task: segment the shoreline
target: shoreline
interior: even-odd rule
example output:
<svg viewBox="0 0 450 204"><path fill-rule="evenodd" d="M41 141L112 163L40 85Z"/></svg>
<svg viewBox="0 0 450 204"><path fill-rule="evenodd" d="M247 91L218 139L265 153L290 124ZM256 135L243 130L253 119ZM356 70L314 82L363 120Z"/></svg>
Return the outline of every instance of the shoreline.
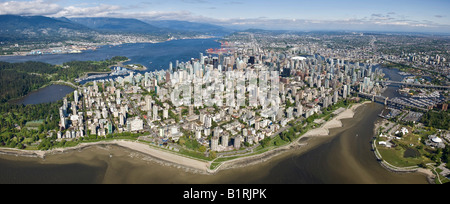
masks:
<svg viewBox="0 0 450 204"><path fill-rule="evenodd" d="M36 158L45 159L46 156L58 154L63 154L67 152L82 150L86 148L94 146L109 145L116 145L123 148L129 149L129 150L141 153L152 158L153 160L162 165L167 165L179 167L184 168L193 172L197 173L206 172L209 167L209 163L193 159L183 156L178 155L174 153L168 152L151 147L147 144L134 141L122 140L114 140L110 141L104 141L88 143L82 143L77 145L77 146L65 148L58 148L50 150L45 151L39 150L22 150L11 148L0 148L0 154L13 156L30 157Z"/></svg>
<svg viewBox="0 0 450 204"><path fill-rule="evenodd" d="M32 50L20 53L18 52L11 54L0 55L0 59L2 56L9 57L15 57L19 56L23 57L28 56L35 56L56 55L76 54L80 54L85 53L82 51L95 51L100 48L104 46L119 46L125 44L134 44L145 43L152 44L163 43L172 41L177 40L201 39L210 39L221 38L217 36L199 36L195 37L191 37L172 39L160 40L162 41L155 40L140 42L129 42L121 43L123 42L115 43L100 43L99 45L95 45L95 49L77 50L81 52L77 52L73 53L69 52L60 53L42 54L31 54L33 55L27 54ZM51 49L49 48L41 48L44 49Z"/></svg>
<svg viewBox="0 0 450 204"><path fill-rule="evenodd" d="M366 104L372 103L371 101L367 101L363 103L355 104L351 107L340 113L334 117L330 120L326 122L320 127L310 130L302 136L298 138L294 141L284 146L279 147L257 155L249 156L235 159L223 162L220 166L213 170L209 170L209 173L214 174L219 172L222 170L238 168L254 165L265 162L290 150L297 149L301 149L301 148L309 145L308 142L302 142L301 140L305 138L322 137L329 136L329 131L330 129L342 127L343 125L341 121L343 119L350 119L354 117L356 109Z"/></svg>
<svg viewBox="0 0 450 204"><path fill-rule="evenodd" d="M388 171L395 173L419 173L426 176L427 180L429 184L435 184L434 181L436 175L434 175L430 169L418 167L418 166L405 167L401 167L395 166L389 163L383 159L381 154L378 151L376 143L376 139L372 139L372 147L374 154L377 159L378 163L385 169ZM383 119L380 121L375 123L374 128L375 137L377 137L377 131L385 119Z"/></svg>
<svg viewBox="0 0 450 204"><path fill-rule="evenodd" d="M111 145L123 148L125 152L129 151L141 155L138 159L151 162L159 165L176 169L196 175L214 175L222 171L243 168L264 163L270 161L277 161L285 156L289 156L290 153L303 154L322 144L326 140L335 136L335 134L330 135L330 130L336 128L343 127L342 119L352 119L361 106L373 103L369 101L365 101L367 102L355 104L341 112L337 115L317 128L310 130L294 141L284 146L279 147L260 154L238 158L223 162L213 170L209 169L213 161L203 161L163 149L158 148L143 142L139 142L134 140L116 140L87 143L82 143L74 147L60 148L45 151L37 150L22 150L10 148L0 148L0 155L4 155L28 158L39 158L46 162L46 157L54 155L58 158L58 155L73 153L75 151L88 151L88 148L94 148L107 146ZM428 169L417 168L413 170L409 169L409 172L398 169L390 168L381 162L377 162L386 170L397 174L416 173L425 175L429 184L433 184L433 178L434 174ZM51 158L48 162L56 164ZM374 127L376 130L377 120Z"/></svg>
<svg viewBox="0 0 450 204"><path fill-rule="evenodd" d="M209 169L213 161L201 161L197 159L190 158L184 155L179 155L173 152L169 152L162 149L152 147L148 144L135 141L123 140L102 141L98 142L77 144L77 146L65 148L59 148L45 151L39 150L22 150L10 148L0 148L0 154L39 158L44 159L47 155L60 154L75 150L81 150L86 147L102 145L115 145L150 156L152 160L162 165L169 166L173 166L178 168L182 168L193 173L212 175L227 169L240 168L265 162L287 151L300 148L309 144L301 141L304 138L329 136L329 129L342 127L341 119L350 119L354 116L356 109L365 104L372 102L368 101L363 103L355 104L351 107L340 113L325 123L320 127L310 130L303 135L287 145L276 148L260 154L238 158L223 162L213 170Z"/></svg>

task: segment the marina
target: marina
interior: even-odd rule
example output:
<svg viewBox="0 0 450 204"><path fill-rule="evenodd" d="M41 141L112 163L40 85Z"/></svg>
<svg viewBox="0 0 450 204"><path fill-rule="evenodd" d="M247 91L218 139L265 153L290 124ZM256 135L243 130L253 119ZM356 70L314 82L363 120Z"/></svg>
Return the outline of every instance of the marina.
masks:
<svg viewBox="0 0 450 204"><path fill-rule="evenodd" d="M89 76L80 78L75 80L75 82L82 83L84 83L88 81L92 81L102 79L106 79L109 77L115 77L128 75L132 72L134 71L130 70L129 70L123 67L117 66L111 67L112 71L110 73L100 74L93 74Z"/></svg>

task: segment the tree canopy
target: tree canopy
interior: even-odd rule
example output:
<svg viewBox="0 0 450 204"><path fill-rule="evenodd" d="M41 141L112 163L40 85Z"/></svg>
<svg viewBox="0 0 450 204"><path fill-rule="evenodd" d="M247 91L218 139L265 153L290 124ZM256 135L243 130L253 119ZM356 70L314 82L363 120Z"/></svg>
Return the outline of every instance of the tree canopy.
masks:
<svg viewBox="0 0 450 204"><path fill-rule="evenodd" d="M450 113L447 111L443 111L437 112L429 111L423 115L421 119L421 121L425 126L432 127L440 129L444 129L448 130L449 129L450 121Z"/></svg>

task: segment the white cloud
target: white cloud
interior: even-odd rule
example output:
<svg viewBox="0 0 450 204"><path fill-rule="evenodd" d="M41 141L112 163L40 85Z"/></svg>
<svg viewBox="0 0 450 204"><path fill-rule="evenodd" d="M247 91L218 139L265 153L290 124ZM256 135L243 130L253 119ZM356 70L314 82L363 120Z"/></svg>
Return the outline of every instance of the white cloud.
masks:
<svg viewBox="0 0 450 204"><path fill-rule="evenodd" d="M117 14L117 17L135 18L139 19L160 20L190 20L198 18L191 13L192 12L186 11L173 11L169 12L161 11L148 11L146 12L131 12L121 13Z"/></svg>
<svg viewBox="0 0 450 204"><path fill-rule="evenodd" d="M80 7L70 6L66 7L60 11L50 16L61 17L104 17L112 15L121 9L121 7L120 6L112 5L100 4L102 5L91 7Z"/></svg>
<svg viewBox="0 0 450 204"><path fill-rule="evenodd" d="M105 16L112 15L122 8L119 6L113 5L101 4L97 6L87 7L82 7L83 4L75 6L71 6L63 7L57 4L50 0L34 0L32 1L11 1L0 3L0 15L4 15L8 14L15 15L22 15L27 16L40 15L54 17L90 17Z"/></svg>
<svg viewBox="0 0 450 204"><path fill-rule="evenodd" d="M35 1L24 2L12 1L1 3L0 4L0 15L4 15L8 14L15 15L51 15L56 13L62 10L63 9L62 7L58 5L53 3L49 3L43 0L33 0Z"/></svg>
<svg viewBox="0 0 450 204"><path fill-rule="evenodd" d="M420 22L412 20L406 20L387 17L380 15L372 15L371 18L358 18L334 20L321 20L299 19L291 20L293 19L263 19L259 18L239 19L233 19L213 20L209 22L212 23L223 26L227 26L241 29L254 28L271 29L294 30L349 30L382 31L426 31L424 30L433 31L441 31L443 30L450 31L450 26L437 24L432 22Z"/></svg>
<svg viewBox="0 0 450 204"><path fill-rule="evenodd" d="M208 3L208 1L204 0L182 0L182 2L192 4L199 4Z"/></svg>

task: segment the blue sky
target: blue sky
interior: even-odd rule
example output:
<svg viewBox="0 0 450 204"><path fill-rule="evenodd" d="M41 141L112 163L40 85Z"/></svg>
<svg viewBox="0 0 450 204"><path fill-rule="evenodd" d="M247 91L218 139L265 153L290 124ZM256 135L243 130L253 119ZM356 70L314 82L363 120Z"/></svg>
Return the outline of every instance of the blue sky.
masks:
<svg viewBox="0 0 450 204"><path fill-rule="evenodd" d="M240 28L286 29L299 30L365 30L400 31L450 32L450 0L378 0L374 1L362 0L268 0L154 0L150 1L140 0L19 0L12 1L8 0L0 0L0 14L33 15L43 15L53 17L118 17L137 18L143 20L182 20L211 23L229 27Z"/></svg>

